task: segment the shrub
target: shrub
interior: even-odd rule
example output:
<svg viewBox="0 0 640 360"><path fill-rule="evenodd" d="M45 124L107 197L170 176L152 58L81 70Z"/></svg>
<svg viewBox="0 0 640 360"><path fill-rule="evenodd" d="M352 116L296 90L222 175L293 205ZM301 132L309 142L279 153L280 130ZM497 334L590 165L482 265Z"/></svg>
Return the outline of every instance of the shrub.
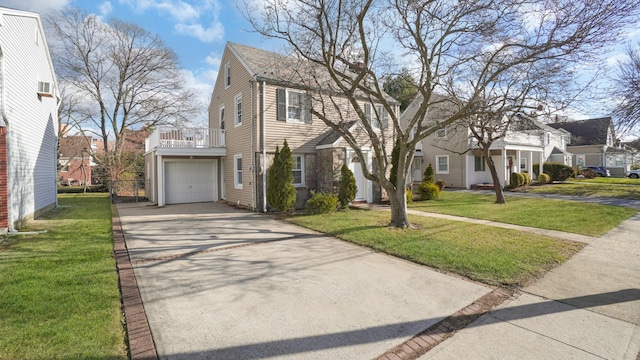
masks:
<svg viewBox="0 0 640 360"><path fill-rule="evenodd" d="M339 199L340 208L345 208L354 200L357 193L357 187L354 175L349 169L346 164L343 164L341 170L341 179L339 184L338 201Z"/></svg>
<svg viewBox="0 0 640 360"><path fill-rule="evenodd" d="M409 188L407 188L406 191L406 202L408 203L412 203L414 199L412 198L414 198L412 190Z"/></svg>
<svg viewBox="0 0 640 360"><path fill-rule="evenodd" d="M521 182L522 179L519 173L511 173L510 178L510 187L512 188L516 188L520 187L522 183Z"/></svg>
<svg viewBox="0 0 640 360"><path fill-rule="evenodd" d="M319 214L324 214L332 212L337 210L339 201L337 196L333 194L329 193L320 193L312 192L312 196L307 202L305 210L305 213L310 215Z"/></svg>
<svg viewBox="0 0 640 360"><path fill-rule="evenodd" d="M593 179L593 178L597 177L597 173L593 170L589 168L584 168L586 169L582 169L580 173L585 179Z"/></svg>
<svg viewBox="0 0 640 360"><path fill-rule="evenodd" d="M551 182L549 175L543 173L539 175L538 176L537 180L538 184L545 184Z"/></svg>
<svg viewBox="0 0 640 360"><path fill-rule="evenodd" d="M431 200L437 198L440 190L438 186L432 182L423 181L419 186L418 189L420 196L421 200Z"/></svg>
<svg viewBox="0 0 640 360"><path fill-rule="evenodd" d="M440 191L443 191L445 189L446 183L444 180L439 180L435 182L435 183L438 187Z"/></svg>
<svg viewBox="0 0 640 360"><path fill-rule="evenodd" d="M293 174L292 172L293 162L290 149L286 140L281 151L276 147L274 161L268 172L267 195L267 200L269 205L276 209L286 212L293 210L296 199L296 191L293 185Z"/></svg>
<svg viewBox="0 0 640 360"><path fill-rule="evenodd" d="M521 173L518 173L519 186L523 186L526 185L526 178L525 174Z"/></svg>
<svg viewBox="0 0 640 360"><path fill-rule="evenodd" d="M423 176L423 182L427 182L434 183L435 181L434 172L432 166L431 162L425 170Z"/></svg>
<svg viewBox="0 0 640 360"><path fill-rule="evenodd" d="M527 172L523 172L522 174L524 179L522 185L527 185L531 184L532 180L530 175Z"/></svg>
<svg viewBox="0 0 640 360"><path fill-rule="evenodd" d="M544 163L543 168L543 172L550 176L552 181L564 181L572 176L573 172L572 168L566 165L560 163L556 163L548 162L549 163ZM539 164L533 164L534 173L539 173Z"/></svg>

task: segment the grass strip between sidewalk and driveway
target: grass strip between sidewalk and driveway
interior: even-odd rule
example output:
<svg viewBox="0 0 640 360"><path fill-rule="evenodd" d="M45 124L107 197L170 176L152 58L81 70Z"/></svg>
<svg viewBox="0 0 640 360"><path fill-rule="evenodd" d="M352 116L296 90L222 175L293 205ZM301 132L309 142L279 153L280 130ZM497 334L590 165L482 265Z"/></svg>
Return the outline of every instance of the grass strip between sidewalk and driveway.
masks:
<svg viewBox="0 0 640 360"><path fill-rule="evenodd" d="M288 217L287 221L392 255L448 272L454 273L482 282L495 285L522 286L537 278L553 267L565 261L582 248L584 244L556 239L531 233L463 222L416 216L410 216L410 221L417 225L419 229L399 229L387 227L390 215L388 212L361 210L349 210L320 215Z"/></svg>
<svg viewBox="0 0 640 360"><path fill-rule="evenodd" d="M63 206L46 214L21 231L47 230L46 233L35 235L18 235L5 239L0 245L0 323L0 359L127 359L117 272L113 255L113 239L110 204L107 194L72 194L60 195L59 203Z"/></svg>
<svg viewBox="0 0 640 360"><path fill-rule="evenodd" d="M606 233L638 212L634 209L623 207L582 202L546 199L526 198L507 195L506 204L495 204L495 195L485 195L472 193L452 191L442 191L436 200L414 202L408 205L410 209L422 211L480 219L537 228L567 232L591 236L600 236Z"/></svg>

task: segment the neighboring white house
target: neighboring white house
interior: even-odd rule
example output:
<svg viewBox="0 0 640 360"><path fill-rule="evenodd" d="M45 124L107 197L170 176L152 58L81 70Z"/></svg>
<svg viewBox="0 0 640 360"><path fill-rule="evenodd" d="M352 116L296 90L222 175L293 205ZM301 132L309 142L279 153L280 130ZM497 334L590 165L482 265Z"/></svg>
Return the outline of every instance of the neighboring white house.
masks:
<svg viewBox="0 0 640 360"><path fill-rule="evenodd" d="M58 125L58 110L59 96L56 77L39 14L0 7L0 232L12 231L20 226L23 222L55 207L57 194L57 164L56 156Z"/></svg>
<svg viewBox="0 0 640 360"><path fill-rule="evenodd" d="M412 182L420 182L425 169L431 164L434 170L435 178L439 180L444 180L449 187L470 188L476 185L493 183L490 171L476 140L468 129L457 124L453 124L437 131L423 140L414 157L412 172ZM566 153L566 145L569 135L567 131L554 129L528 116L516 115L521 118L512 129L508 130L505 137L494 142L490 150L501 184L507 186L510 180L510 174L524 172L533 174L534 164L555 161L571 165L571 154ZM417 97L401 115L401 121L407 122L415 113L415 109L419 106L421 98Z"/></svg>

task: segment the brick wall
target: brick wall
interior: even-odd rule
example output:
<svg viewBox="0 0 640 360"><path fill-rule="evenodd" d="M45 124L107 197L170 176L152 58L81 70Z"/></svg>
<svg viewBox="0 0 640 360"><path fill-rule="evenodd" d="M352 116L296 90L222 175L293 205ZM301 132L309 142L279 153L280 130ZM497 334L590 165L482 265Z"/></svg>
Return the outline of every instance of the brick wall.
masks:
<svg viewBox="0 0 640 360"><path fill-rule="evenodd" d="M4 127L0 127L0 231L8 229L9 218L8 189L8 177L7 154L7 129Z"/></svg>

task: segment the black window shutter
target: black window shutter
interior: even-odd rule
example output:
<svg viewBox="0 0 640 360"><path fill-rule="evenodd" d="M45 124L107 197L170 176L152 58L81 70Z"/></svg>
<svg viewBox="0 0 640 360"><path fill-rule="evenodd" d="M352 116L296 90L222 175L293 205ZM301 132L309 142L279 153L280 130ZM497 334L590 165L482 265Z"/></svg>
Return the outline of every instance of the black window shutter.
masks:
<svg viewBox="0 0 640 360"><path fill-rule="evenodd" d="M311 98L309 95L305 95L304 99L304 122L308 124L312 124L311 104Z"/></svg>
<svg viewBox="0 0 640 360"><path fill-rule="evenodd" d="M286 121L287 116L286 115L286 111L287 107L286 104L286 94L285 89L276 89L277 112L277 120L280 121Z"/></svg>

